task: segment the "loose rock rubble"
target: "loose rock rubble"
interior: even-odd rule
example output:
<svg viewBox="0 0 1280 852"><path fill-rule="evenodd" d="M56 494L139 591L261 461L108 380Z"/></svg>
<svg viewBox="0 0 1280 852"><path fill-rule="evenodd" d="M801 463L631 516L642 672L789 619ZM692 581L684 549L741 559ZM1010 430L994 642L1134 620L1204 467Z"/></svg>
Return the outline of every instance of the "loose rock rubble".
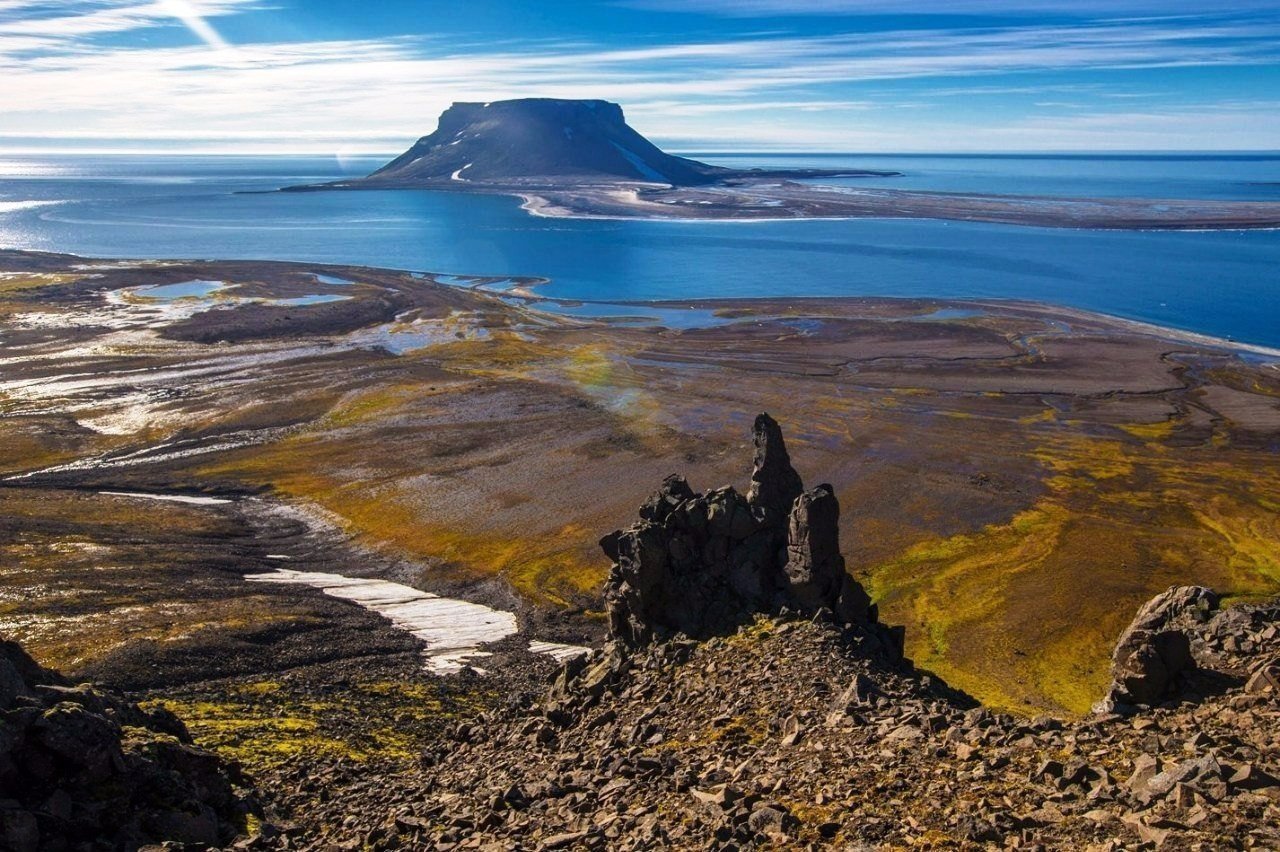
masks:
<svg viewBox="0 0 1280 852"><path fill-rule="evenodd" d="M1248 692L1239 685L1189 701L1172 701L1132 717L1109 714L1072 723L1018 717L981 708L932 679L875 653L857 629L792 617L763 617L730 636L698 642L678 639L627 652L617 645L579 668L566 667L545 700L459 725L432 759L420 799L409 799L382 828L375 846L383 848L602 849L896 848L1127 849L1272 849L1280 847L1280 707L1275 690ZM1273 654L1280 649L1273 636L1264 646Z"/></svg>
<svg viewBox="0 0 1280 852"><path fill-rule="evenodd" d="M251 804L238 787L246 783L238 772L213 755L193 747L186 729L176 717L162 710L144 711L118 697L86 686L71 686L56 674L41 668L14 642L0 642L0 849L25 852L134 849L151 842L169 840L204 847L225 844L244 831Z"/></svg>

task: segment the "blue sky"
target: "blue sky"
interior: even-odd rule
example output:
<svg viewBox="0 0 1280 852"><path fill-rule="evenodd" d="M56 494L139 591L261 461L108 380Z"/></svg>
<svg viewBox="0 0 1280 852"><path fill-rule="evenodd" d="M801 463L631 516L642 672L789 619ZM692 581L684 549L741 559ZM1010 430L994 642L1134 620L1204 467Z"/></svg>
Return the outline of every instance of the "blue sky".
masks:
<svg viewBox="0 0 1280 852"><path fill-rule="evenodd" d="M622 103L632 124L655 140L680 150L952 151L1280 149L1280 0L921 0L601 0L594 2L478 0L0 0L0 148L149 148L305 151L343 153L396 151L433 129L439 112L453 101L535 96L605 98Z"/></svg>

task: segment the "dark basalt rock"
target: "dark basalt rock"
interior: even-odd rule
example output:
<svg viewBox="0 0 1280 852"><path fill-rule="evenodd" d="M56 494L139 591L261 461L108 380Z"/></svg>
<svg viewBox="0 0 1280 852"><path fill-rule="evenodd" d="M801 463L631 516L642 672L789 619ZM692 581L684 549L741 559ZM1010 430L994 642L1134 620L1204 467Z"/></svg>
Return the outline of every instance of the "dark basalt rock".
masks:
<svg viewBox="0 0 1280 852"><path fill-rule="evenodd" d="M145 710L118 697L86 685L70 686L62 677L37 665L15 642L0 642L0 849L24 852L70 849L134 849L166 840L205 848L227 844L243 831L246 816L252 809L242 794L249 782L212 754L193 747L185 726L167 710Z"/></svg>
<svg viewBox="0 0 1280 852"><path fill-rule="evenodd" d="M795 501L789 517L787 552L785 571L792 597L802 609L813 611L828 606L840 621L847 623L864 623L877 620L870 599L862 587L848 575L844 559L839 550L838 532L839 504L831 485L824 484L801 494Z"/></svg>
<svg viewBox="0 0 1280 852"><path fill-rule="evenodd" d="M754 424L755 467L746 498L730 486L697 494L680 476L670 476L640 510L640 523L602 538L601 547L614 563L606 588L611 635L622 643L634 647L680 634L699 638L731 631L758 613L775 613L787 608L811 615L826 610L844 624L872 624L876 615L864 590L847 574L838 543L839 504L829 484L807 492L792 465L778 424L765 413Z"/></svg>
<svg viewBox="0 0 1280 852"><path fill-rule="evenodd" d="M754 466L747 498L752 507L765 512L785 516L804 490L801 478L791 465L780 427L766 412L757 416L753 426Z"/></svg>
<svg viewBox="0 0 1280 852"><path fill-rule="evenodd" d="M1219 607L1219 598L1212 590L1198 586L1173 587L1144 604L1118 641L1112 656L1112 682L1105 697L1094 709L1098 712L1130 712L1137 706L1152 706L1176 696L1182 675L1196 668L1192 645L1192 632L1209 621Z"/></svg>

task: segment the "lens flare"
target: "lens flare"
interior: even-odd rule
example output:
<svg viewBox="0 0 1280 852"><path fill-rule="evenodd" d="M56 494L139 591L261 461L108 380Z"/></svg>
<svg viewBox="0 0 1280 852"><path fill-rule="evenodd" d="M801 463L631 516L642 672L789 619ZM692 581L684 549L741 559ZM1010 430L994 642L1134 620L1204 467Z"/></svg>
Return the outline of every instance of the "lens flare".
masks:
<svg viewBox="0 0 1280 852"><path fill-rule="evenodd" d="M160 0L159 5L164 11L181 21L195 35L211 47L221 50L229 49L230 45L199 13L194 5L187 0Z"/></svg>

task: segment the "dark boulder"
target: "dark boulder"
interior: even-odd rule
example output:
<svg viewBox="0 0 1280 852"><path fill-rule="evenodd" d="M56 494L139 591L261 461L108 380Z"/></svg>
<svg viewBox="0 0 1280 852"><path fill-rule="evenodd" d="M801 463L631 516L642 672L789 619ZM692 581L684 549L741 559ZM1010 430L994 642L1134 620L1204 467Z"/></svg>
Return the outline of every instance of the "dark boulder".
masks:
<svg viewBox="0 0 1280 852"><path fill-rule="evenodd" d="M130 849L170 841L207 847L227 845L243 830L249 813L248 780L216 756L193 747L184 725L166 710L146 710L115 695L86 685L70 686L62 677L37 665L15 642L0 642L0 831L0 849L28 850L81 849Z"/></svg>
<svg viewBox="0 0 1280 852"><path fill-rule="evenodd" d="M1112 682L1104 698L1094 708L1097 713L1130 712L1137 707L1155 705L1177 696L1183 675L1195 669L1195 660L1192 650L1192 632L1209 621L1219 607L1219 598L1212 590L1198 586L1173 587L1144 604L1119 639L1112 656Z"/></svg>
<svg viewBox="0 0 1280 852"><path fill-rule="evenodd" d="M682 633L691 636L708 635L738 624L751 613L771 609L780 596L784 576L777 565L775 536L755 518L746 500L731 487L679 499L688 487L681 478L670 477L642 509L644 520L629 529L609 535L602 542L604 551L616 560L607 588L611 634L632 646Z"/></svg>

